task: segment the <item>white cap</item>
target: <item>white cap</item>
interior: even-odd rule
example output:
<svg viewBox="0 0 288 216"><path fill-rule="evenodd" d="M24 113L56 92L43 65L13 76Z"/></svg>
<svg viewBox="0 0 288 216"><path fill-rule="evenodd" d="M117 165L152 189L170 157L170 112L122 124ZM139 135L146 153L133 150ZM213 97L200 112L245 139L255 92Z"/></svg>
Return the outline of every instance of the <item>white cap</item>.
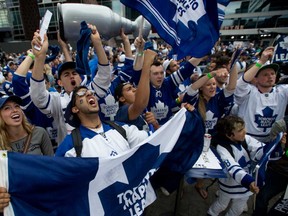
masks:
<svg viewBox="0 0 288 216"><path fill-rule="evenodd" d="M166 59L163 63L164 72L166 72L166 71L170 64L173 59L168 60L170 59Z"/></svg>

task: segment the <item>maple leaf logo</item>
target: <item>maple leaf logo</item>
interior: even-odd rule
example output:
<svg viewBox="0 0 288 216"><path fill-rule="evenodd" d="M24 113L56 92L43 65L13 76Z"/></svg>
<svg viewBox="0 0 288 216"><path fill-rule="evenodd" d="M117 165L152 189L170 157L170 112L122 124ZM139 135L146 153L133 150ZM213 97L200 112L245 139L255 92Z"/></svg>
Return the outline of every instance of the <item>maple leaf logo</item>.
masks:
<svg viewBox="0 0 288 216"><path fill-rule="evenodd" d="M206 130L213 129L217 122L218 118L216 117L214 117L214 113L209 110L209 111L206 112L206 117L205 126Z"/></svg>
<svg viewBox="0 0 288 216"><path fill-rule="evenodd" d="M282 41L279 43L281 48L284 49L288 50L288 36L286 36L283 41Z"/></svg>
<svg viewBox="0 0 288 216"><path fill-rule="evenodd" d="M152 111L156 119L160 120L166 118L168 113L169 108L168 107L168 106L163 103L164 102L158 101L159 102L155 103L155 107L151 107L151 113Z"/></svg>
<svg viewBox="0 0 288 216"><path fill-rule="evenodd" d="M115 117L117 112L119 108L119 104L118 103L115 99L110 93L104 100L104 103L100 104L101 112L106 116L104 117L110 118L111 121L114 121L114 117Z"/></svg>
<svg viewBox="0 0 288 216"><path fill-rule="evenodd" d="M262 128L264 129L263 132L266 132L267 128L271 128L273 123L274 123L278 115L274 115L273 117L273 111L270 107L266 107L266 108L262 110L263 115L258 115L260 114L255 115L255 122L258 126L258 128Z"/></svg>

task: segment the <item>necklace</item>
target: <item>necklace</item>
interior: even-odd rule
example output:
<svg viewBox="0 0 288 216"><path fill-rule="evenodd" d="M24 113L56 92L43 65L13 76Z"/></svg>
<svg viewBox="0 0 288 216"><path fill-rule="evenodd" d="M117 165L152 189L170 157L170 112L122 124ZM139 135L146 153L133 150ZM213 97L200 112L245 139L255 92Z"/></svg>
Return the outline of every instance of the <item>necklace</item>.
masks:
<svg viewBox="0 0 288 216"><path fill-rule="evenodd" d="M99 124L94 127L88 127L87 125L87 128L92 129L92 130L100 128L101 124L101 121ZM84 126L84 125L83 124L83 126ZM86 127L86 126L85 125L85 127Z"/></svg>

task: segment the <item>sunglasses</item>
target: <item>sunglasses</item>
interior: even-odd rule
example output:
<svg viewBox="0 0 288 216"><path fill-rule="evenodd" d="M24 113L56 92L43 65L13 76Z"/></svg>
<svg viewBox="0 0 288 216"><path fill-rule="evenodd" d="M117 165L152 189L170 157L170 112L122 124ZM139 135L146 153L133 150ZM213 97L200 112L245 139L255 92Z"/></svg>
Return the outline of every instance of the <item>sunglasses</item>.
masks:
<svg viewBox="0 0 288 216"><path fill-rule="evenodd" d="M94 90L86 89L83 91L79 91L75 93L77 96L82 97L86 95L87 92L89 95L95 95L96 93Z"/></svg>

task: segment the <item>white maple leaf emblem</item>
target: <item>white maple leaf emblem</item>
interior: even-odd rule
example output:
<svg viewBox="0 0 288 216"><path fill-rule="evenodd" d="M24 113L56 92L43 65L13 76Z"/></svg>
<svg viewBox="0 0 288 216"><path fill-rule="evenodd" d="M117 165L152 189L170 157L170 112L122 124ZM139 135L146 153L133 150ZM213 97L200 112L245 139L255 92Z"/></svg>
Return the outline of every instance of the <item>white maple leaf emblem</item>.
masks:
<svg viewBox="0 0 288 216"><path fill-rule="evenodd" d="M155 107L151 107L151 113L152 111L156 119L160 120L166 118L168 113L169 108L168 107L168 106L163 103L164 102L158 101L159 102L155 103Z"/></svg>
<svg viewBox="0 0 288 216"><path fill-rule="evenodd" d="M284 40L279 43L281 48L284 49L288 50L288 36L284 38Z"/></svg>
<svg viewBox="0 0 288 216"><path fill-rule="evenodd" d="M205 127L207 129L213 129L215 126L217 122L218 118L216 117L214 117L214 113L209 110L209 111L206 112L206 116Z"/></svg>
<svg viewBox="0 0 288 216"><path fill-rule="evenodd" d="M115 117L117 112L119 108L119 104L118 103L115 99L110 93L104 100L105 102L101 104L100 103L101 112L106 116L104 117L109 117L111 121L114 121L114 117Z"/></svg>

